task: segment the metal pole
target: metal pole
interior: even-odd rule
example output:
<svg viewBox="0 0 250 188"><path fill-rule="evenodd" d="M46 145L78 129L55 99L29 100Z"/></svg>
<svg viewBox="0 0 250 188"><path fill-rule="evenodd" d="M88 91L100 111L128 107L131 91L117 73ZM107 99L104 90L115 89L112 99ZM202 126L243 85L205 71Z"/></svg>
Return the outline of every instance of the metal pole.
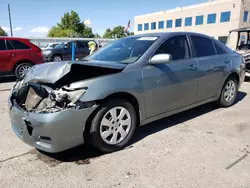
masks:
<svg viewBox="0 0 250 188"><path fill-rule="evenodd" d="M9 18L10 28L11 36L13 36L12 25L11 18L10 5L11 4L8 4L8 8Z"/></svg>
<svg viewBox="0 0 250 188"><path fill-rule="evenodd" d="M76 60L75 59L75 42L72 42L72 61Z"/></svg>

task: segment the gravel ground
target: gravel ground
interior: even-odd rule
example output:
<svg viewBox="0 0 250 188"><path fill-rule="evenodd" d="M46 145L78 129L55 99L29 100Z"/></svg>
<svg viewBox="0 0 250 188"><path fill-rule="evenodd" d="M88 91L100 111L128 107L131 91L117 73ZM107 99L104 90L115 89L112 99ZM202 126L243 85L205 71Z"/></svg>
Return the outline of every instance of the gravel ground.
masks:
<svg viewBox="0 0 250 188"><path fill-rule="evenodd" d="M0 84L0 187L6 188L9 187L13 188L18 187L22 188L59 187L119 187L130 188L134 187L147 188L161 187L178 188L250 188L250 156L247 155L250 150L250 120L249 116L250 110L250 83L244 83L238 96L237 102L233 107L225 109L217 109L211 104L205 105L159 121L150 124L138 129L133 142L128 148L111 154L103 155L93 149L89 146L82 146L57 155L47 156L28 146L18 139L11 129L8 115L7 100L10 91L9 88L14 84L11 82Z"/></svg>

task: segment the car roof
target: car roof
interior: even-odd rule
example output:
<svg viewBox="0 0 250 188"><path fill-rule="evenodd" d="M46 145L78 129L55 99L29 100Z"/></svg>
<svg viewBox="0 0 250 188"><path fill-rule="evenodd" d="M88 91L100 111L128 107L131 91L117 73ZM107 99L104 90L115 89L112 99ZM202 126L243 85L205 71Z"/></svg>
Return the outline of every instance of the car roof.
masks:
<svg viewBox="0 0 250 188"><path fill-rule="evenodd" d="M17 37L4 36L0 36L0 39L8 39L21 40L28 40L30 39Z"/></svg>
<svg viewBox="0 0 250 188"><path fill-rule="evenodd" d="M233 32L246 31L250 31L250 27L246 27L237 29L235 29L228 32Z"/></svg>
<svg viewBox="0 0 250 188"><path fill-rule="evenodd" d="M158 32L156 33L151 33L143 34L139 34L131 36L128 37L165 37L173 35L197 35L205 37L207 37L211 38L212 37L201 33L191 32Z"/></svg>

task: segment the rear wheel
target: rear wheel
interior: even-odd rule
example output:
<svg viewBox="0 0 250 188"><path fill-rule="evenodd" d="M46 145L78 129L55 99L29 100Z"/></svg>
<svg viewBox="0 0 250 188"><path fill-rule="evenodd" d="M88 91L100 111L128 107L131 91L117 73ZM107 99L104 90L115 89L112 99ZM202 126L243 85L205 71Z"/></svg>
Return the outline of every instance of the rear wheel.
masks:
<svg viewBox="0 0 250 188"><path fill-rule="evenodd" d="M30 63L22 63L18 65L15 69L14 73L16 77L16 78L20 79L24 77L28 71L32 66L32 64Z"/></svg>
<svg viewBox="0 0 250 188"><path fill-rule="evenodd" d="M236 78L232 76L228 78L224 85L222 89L221 95L219 101L220 106L223 107L229 107L233 105L235 101L238 91L238 84L236 79L234 79Z"/></svg>
<svg viewBox="0 0 250 188"><path fill-rule="evenodd" d="M135 110L131 103L123 99L114 99L116 100L111 100L105 103L102 108L98 111L96 115L93 119L91 124L90 133L91 142L94 147L101 151L106 153L115 151L124 148L130 141L134 133L136 128L137 118Z"/></svg>

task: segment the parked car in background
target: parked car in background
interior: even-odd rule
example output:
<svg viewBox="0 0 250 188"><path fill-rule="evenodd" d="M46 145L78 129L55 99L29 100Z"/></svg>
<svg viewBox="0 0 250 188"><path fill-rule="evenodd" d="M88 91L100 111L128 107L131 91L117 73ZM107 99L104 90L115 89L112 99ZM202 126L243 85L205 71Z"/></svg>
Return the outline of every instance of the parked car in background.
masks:
<svg viewBox="0 0 250 188"><path fill-rule="evenodd" d="M40 49L43 49L41 50L52 49L56 47L56 46L60 44L61 43L50 43L48 44Z"/></svg>
<svg viewBox="0 0 250 188"><path fill-rule="evenodd" d="M247 28L242 28L229 31L229 34L226 43L226 45L232 49L233 50L242 55L245 61L246 77L249 81L250 79L250 27L245 27Z"/></svg>
<svg viewBox="0 0 250 188"><path fill-rule="evenodd" d="M41 49L37 46L32 43L27 39L10 37L0 37L0 75L10 75L14 74L19 79L24 77L27 72L33 65L38 64L44 63L44 59L41 52Z"/></svg>
<svg viewBox="0 0 250 188"><path fill-rule="evenodd" d="M23 141L32 146L47 152L60 152L89 141L98 149L104 152L111 152L123 148L130 142L137 127L159 119L206 103L215 101L222 107L228 107L234 104L238 90L244 80L245 74L242 56L236 53L215 39L201 34L182 32L170 33L161 33L137 35L119 39L104 47L87 57L84 61L48 63L32 68L23 80L15 85L12 91L9 103L11 124L14 131Z"/></svg>
<svg viewBox="0 0 250 188"><path fill-rule="evenodd" d="M47 49L42 51L42 53L46 62L51 62L62 61L71 60L72 56L72 43L74 42L75 44L75 58L77 59L81 59L87 56L90 52L88 44L89 41L71 41L69 42L64 42L60 44L53 49Z"/></svg>

